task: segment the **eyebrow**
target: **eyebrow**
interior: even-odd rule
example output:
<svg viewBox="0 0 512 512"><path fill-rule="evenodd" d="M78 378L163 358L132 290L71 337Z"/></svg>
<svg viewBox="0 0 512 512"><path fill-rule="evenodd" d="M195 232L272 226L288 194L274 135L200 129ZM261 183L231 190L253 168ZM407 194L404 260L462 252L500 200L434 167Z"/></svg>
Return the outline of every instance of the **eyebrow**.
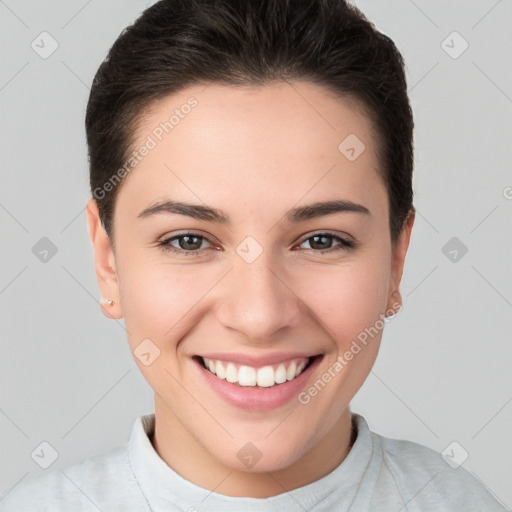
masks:
<svg viewBox="0 0 512 512"><path fill-rule="evenodd" d="M177 214L191 217L196 219L223 224L230 224L230 219L228 215L218 209L203 205L189 203L169 200L165 200L155 204L145 209L139 213L137 217L142 219L158 214ZM322 202L316 202L308 205L297 207L286 212L285 217L288 222L295 223L332 214L349 212L354 213L358 213L371 216L370 212L365 206L346 200L341 199Z"/></svg>

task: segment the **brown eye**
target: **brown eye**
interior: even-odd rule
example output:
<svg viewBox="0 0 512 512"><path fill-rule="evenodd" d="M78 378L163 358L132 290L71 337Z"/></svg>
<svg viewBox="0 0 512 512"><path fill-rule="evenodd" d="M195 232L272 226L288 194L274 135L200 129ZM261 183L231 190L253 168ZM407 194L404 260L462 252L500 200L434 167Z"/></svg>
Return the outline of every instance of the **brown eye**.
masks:
<svg viewBox="0 0 512 512"><path fill-rule="evenodd" d="M310 246L310 249L319 252L326 252L332 250L347 250L354 247L355 243L349 240L343 238L337 235L330 233L317 233L303 240L303 241L300 245L305 244L303 243L308 242ZM340 243L333 244L333 241L336 241Z"/></svg>
<svg viewBox="0 0 512 512"><path fill-rule="evenodd" d="M196 233L185 233L165 239L157 244L165 250L185 255L195 255L201 252L203 242L207 242L209 243L205 237Z"/></svg>
<svg viewBox="0 0 512 512"><path fill-rule="evenodd" d="M186 250L196 250L200 248L203 240L203 237L192 235L184 235L177 238L180 248Z"/></svg>

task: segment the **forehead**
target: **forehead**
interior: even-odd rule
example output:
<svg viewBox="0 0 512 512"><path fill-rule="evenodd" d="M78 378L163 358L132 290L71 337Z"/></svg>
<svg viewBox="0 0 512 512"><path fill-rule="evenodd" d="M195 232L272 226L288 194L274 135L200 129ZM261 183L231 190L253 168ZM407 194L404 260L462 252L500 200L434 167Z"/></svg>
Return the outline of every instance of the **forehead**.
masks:
<svg viewBox="0 0 512 512"><path fill-rule="evenodd" d="M257 212L271 204L295 204L303 198L320 200L349 194L351 200L375 202L375 195L386 193L380 175L372 124L355 100L341 99L320 86L305 82L276 82L263 86L194 85L153 103L138 123L134 151L145 145L150 148L128 175L118 199L137 207L147 206L148 202L164 196L175 195L181 200L197 202L198 198L210 204L229 202L233 208L244 205L247 212Z"/></svg>

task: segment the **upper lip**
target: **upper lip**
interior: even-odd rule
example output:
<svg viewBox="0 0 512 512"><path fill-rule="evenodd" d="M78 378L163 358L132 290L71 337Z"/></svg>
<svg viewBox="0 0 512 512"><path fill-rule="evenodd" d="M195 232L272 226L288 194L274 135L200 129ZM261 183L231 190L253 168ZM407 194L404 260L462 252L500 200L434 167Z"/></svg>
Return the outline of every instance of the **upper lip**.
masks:
<svg viewBox="0 0 512 512"><path fill-rule="evenodd" d="M310 358L321 354L319 353L314 354L301 352L279 352L260 356L236 353L205 353L198 356L209 359L220 360L258 368L269 365L273 365L286 362L298 358Z"/></svg>

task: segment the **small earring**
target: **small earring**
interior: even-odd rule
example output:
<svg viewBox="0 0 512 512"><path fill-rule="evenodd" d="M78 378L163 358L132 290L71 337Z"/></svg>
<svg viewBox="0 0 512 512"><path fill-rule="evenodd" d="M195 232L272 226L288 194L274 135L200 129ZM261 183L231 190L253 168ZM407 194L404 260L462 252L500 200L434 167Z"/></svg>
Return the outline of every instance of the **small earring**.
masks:
<svg viewBox="0 0 512 512"><path fill-rule="evenodd" d="M110 299L104 299L102 302L106 304L107 306L111 306L114 305L114 301Z"/></svg>

